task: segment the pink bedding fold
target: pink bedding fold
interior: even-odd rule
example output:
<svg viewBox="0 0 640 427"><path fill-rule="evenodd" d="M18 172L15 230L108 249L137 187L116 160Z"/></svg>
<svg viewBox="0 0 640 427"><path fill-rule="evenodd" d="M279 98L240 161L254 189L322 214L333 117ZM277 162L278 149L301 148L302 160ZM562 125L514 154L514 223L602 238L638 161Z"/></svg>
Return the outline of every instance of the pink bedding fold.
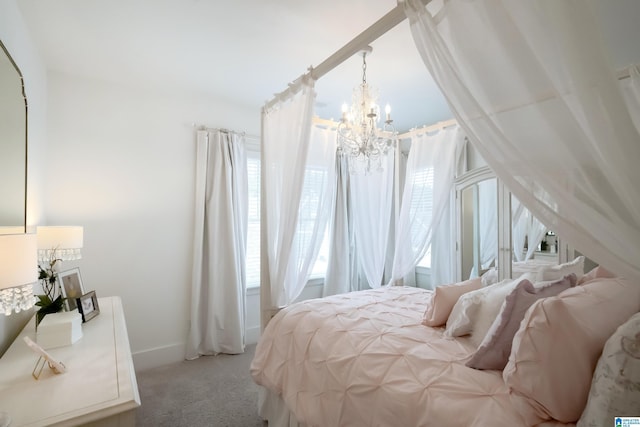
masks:
<svg viewBox="0 0 640 427"><path fill-rule="evenodd" d="M466 367L465 363L475 349L467 338L447 338L442 335L443 329L427 327L421 324L430 291L407 287L387 287L306 301L285 308L272 319L258 344L255 357L251 365L251 374L255 382L279 394L298 421L309 426L479 426L506 427L535 425L539 420L523 418L511 403L508 390L503 381L501 371L481 371Z"/></svg>

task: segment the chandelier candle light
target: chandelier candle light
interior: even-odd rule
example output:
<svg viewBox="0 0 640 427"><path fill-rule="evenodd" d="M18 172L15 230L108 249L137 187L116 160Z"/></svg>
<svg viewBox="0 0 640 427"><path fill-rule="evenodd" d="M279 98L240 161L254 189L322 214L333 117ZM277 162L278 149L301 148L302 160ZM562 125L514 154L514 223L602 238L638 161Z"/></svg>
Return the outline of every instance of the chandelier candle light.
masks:
<svg viewBox="0 0 640 427"><path fill-rule="evenodd" d="M354 88L350 109L345 103L342 107L342 117L337 130L338 151L348 156L350 173L364 172L366 175L372 171L382 171L382 157L387 155L390 150L395 148L397 144L397 133L392 123L389 104L385 109L386 115L383 128L377 128L380 117L380 109L377 103L378 99L377 91L368 85L366 78L366 56L372 52L371 45L361 51L363 60L362 71L362 82L359 87Z"/></svg>

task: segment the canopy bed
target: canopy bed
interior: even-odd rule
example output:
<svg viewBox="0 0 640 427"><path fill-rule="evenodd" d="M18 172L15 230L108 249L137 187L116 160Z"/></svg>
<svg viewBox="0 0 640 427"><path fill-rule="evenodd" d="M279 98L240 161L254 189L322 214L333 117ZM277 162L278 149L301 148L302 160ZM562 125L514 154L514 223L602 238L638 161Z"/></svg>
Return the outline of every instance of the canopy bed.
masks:
<svg viewBox="0 0 640 427"><path fill-rule="evenodd" d="M407 0L323 63L316 74L313 68L263 109L263 215L268 225L263 230L261 296L263 331L250 371L255 381L264 387L260 413L270 424L296 426L355 425L500 425L599 425L610 416L597 380L602 373L598 360L607 342L630 328L626 322L640 310L640 188L640 170L632 163L640 157L640 136L634 122L640 115L626 104L602 47L590 9L581 3L535 1L531 3L452 0L435 5L418 0ZM285 229L293 230L311 125L313 80L408 16L416 45L425 63L445 95L460 126L496 175L495 185L487 169L458 181L458 198L477 199L482 181L495 188L497 249L479 247L468 263L459 252L457 282L430 290L400 286L390 286L290 304L292 293L287 281L301 272L291 264L292 239ZM512 220L512 195L535 217L605 266L584 270L585 257L574 257L567 244L558 256L559 265L540 264L513 275ZM464 265L472 265L482 277L461 281ZM500 266L496 277L484 272L493 262ZM286 158L278 158L277 144L287 144ZM634 67L628 73L637 86L640 74ZM458 240L463 236L462 223L458 222ZM468 29L463 36L455 28Z"/></svg>

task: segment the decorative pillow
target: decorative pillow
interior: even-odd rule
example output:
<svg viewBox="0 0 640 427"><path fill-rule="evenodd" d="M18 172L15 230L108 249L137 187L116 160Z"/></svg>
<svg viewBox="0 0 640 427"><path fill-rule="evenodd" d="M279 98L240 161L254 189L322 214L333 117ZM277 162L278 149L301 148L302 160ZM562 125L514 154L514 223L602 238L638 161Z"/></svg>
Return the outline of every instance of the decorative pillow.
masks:
<svg viewBox="0 0 640 427"><path fill-rule="evenodd" d="M576 427L597 427L611 425L615 417L637 417L640 413L640 313L637 313L621 326L617 330L607 341L596 366L586 407L578 422Z"/></svg>
<svg viewBox="0 0 640 427"><path fill-rule="evenodd" d="M465 281L448 285L438 286L433 293L431 298L428 303L422 323L427 326L441 326L445 324L450 314L452 309L460 296L468 292L482 288L482 283L481 278L476 278Z"/></svg>
<svg viewBox="0 0 640 427"><path fill-rule="evenodd" d="M557 295L561 292L576 285L576 275L572 273L557 281L536 283L535 287L529 280L522 280L506 298L496 318L492 324L477 350L472 357L465 365L477 369L485 369L502 370L507 363L511 352L513 337L518 330L526 312L533 303L539 299Z"/></svg>
<svg viewBox="0 0 640 427"><path fill-rule="evenodd" d="M572 273L576 274L577 277L582 277L584 274L584 268L585 256L579 256L570 262L558 265L553 265L541 267L538 271L537 282L553 280L558 280Z"/></svg>
<svg viewBox="0 0 640 427"><path fill-rule="evenodd" d="M577 284L580 285L597 278L613 278L617 276L607 270L601 266L597 266L594 268L579 279Z"/></svg>
<svg viewBox="0 0 640 427"><path fill-rule="evenodd" d="M473 332L476 335L483 334L474 344L478 345L488 330L499 311L502 303L507 295L513 290L520 281L525 279L532 280L534 276L528 274L514 280L510 279L506 279L500 282L465 294L460 297L454 306L446 323L445 336L453 337L462 336Z"/></svg>
<svg viewBox="0 0 640 427"><path fill-rule="evenodd" d="M492 267L484 273L481 277L482 281L482 285L485 287L494 284L498 282L498 271L493 267Z"/></svg>
<svg viewBox="0 0 640 427"><path fill-rule="evenodd" d="M640 311L640 286L621 278L602 278L568 289L557 296L536 301L527 312L513 341L511 354L502 374L506 385L510 388L511 400L520 412L538 415L541 421L552 418L565 423L576 422L585 408L594 370L605 343L615 330L633 314Z"/></svg>

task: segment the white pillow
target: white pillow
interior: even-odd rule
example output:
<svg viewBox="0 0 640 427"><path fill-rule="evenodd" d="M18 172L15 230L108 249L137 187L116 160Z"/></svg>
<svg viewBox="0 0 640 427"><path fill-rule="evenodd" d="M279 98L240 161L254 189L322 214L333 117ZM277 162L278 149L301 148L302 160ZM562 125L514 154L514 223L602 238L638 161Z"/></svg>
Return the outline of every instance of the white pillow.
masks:
<svg viewBox="0 0 640 427"><path fill-rule="evenodd" d="M576 276L579 280L584 274L584 268L585 256L579 256L572 261L563 264L557 265L544 266L539 269L536 281L538 282L543 281L551 281L558 280L572 273L576 274Z"/></svg>
<svg viewBox="0 0 640 427"><path fill-rule="evenodd" d="M476 346L480 344L497 315L507 295L517 286L519 282L525 279L531 281L535 281L535 274L531 274L527 273L516 279L507 279L489 286L473 291L467 293L461 296L454 306L447 321L444 335L450 337L461 336L472 333L472 341Z"/></svg>

